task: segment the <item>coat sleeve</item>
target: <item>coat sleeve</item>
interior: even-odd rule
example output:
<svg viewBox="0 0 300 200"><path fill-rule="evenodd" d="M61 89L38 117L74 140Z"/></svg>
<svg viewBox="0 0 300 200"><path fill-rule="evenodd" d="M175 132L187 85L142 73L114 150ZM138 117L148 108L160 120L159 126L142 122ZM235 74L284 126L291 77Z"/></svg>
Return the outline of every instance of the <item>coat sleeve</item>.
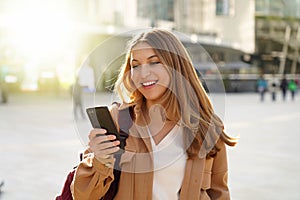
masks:
<svg viewBox="0 0 300 200"><path fill-rule="evenodd" d="M114 179L113 169L105 166L96 159L92 153L85 152L83 160L81 161L76 170L74 178L72 183L70 187L71 191L72 191L73 199L88 200L98 200L105 195Z"/></svg>
<svg viewBox="0 0 300 200"><path fill-rule="evenodd" d="M224 142L223 142L219 140L218 143L219 148L220 146L220 151L217 153L213 159L212 169L211 174L211 187L207 192L211 199L225 200L229 200L230 198L228 186L228 172L227 155L226 148Z"/></svg>
<svg viewBox="0 0 300 200"><path fill-rule="evenodd" d="M86 199L91 200L98 200L106 194L110 186L114 179L113 168L109 168L105 166L97 160L94 156L94 154L87 151L86 150L83 156L83 159L77 167L73 181L70 187L74 200L78 199L82 200ZM113 119L118 127L117 118L118 120L118 110L119 104L112 104L109 108L111 114ZM113 164L114 167L114 163Z"/></svg>

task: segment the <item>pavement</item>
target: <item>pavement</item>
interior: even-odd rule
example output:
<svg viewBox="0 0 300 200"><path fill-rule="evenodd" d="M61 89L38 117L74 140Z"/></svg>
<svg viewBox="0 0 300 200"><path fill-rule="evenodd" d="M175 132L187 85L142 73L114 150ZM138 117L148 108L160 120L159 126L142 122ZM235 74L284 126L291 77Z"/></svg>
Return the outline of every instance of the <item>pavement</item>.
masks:
<svg viewBox="0 0 300 200"><path fill-rule="evenodd" d="M10 94L7 104L0 104L0 179L5 181L0 193L0 200L15 200L24 199L28 200L53 199L60 192L68 172L79 160L79 152L83 150L87 141L87 136L90 125L87 119L74 120L72 109L72 99L66 94L53 95L49 94L27 93L25 94ZM229 174L229 186L233 200L263 200L267 199L278 200L286 199L291 200L300 200L300 158L298 154L300 150L300 128L299 124L300 118L300 95L296 95L296 99L293 103L289 98L284 102L279 97L277 102L272 102L270 95L266 94L265 102L260 102L258 94L254 93L243 93L239 94L212 94L212 101L224 122L226 132L230 135L240 137L238 145L234 147L228 147ZM115 99L111 94L99 93L94 96L90 94L85 94L84 101L86 107L95 105L94 101L102 105L109 104Z"/></svg>

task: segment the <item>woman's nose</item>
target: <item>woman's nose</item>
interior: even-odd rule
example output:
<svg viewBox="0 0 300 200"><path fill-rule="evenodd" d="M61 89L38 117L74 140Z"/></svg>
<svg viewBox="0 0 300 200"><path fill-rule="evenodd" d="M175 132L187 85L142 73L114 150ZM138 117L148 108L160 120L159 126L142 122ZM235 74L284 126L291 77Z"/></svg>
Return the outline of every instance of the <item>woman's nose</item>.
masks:
<svg viewBox="0 0 300 200"><path fill-rule="evenodd" d="M143 78L147 77L150 73L149 65L147 64L143 64L142 66L141 64L140 76Z"/></svg>

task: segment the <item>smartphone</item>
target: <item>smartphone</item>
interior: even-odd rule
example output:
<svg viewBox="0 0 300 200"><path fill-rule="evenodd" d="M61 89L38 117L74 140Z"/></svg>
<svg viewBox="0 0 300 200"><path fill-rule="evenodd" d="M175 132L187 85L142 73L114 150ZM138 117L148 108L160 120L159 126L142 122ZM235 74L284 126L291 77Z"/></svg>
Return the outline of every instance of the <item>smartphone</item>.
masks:
<svg viewBox="0 0 300 200"><path fill-rule="evenodd" d="M121 139L117 127L116 127L109 110L107 106L98 106L100 107L95 107L87 108L86 111L90 121L93 128L102 128L107 130L107 133L105 134L111 134L116 136L116 139L120 141L120 143L119 147L122 149L124 149L124 143Z"/></svg>

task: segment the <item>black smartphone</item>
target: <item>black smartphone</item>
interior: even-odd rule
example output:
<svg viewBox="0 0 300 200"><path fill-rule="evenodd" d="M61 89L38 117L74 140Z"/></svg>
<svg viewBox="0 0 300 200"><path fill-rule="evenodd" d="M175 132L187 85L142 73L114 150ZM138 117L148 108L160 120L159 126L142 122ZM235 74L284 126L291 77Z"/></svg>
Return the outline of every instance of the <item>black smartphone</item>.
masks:
<svg viewBox="0 0 300 200"><path fill-rule="evenodd" d="M109 110L107 106L98 106L100 107L95 107L87 108L86 111L91 123L94 129L95 128L102 128L107 130L107 134L111 134L116 136L116 139L120 141L120 145L118 146L122 149L124 149L124 144L120 137L117 127L116 127Z"/></svg>

